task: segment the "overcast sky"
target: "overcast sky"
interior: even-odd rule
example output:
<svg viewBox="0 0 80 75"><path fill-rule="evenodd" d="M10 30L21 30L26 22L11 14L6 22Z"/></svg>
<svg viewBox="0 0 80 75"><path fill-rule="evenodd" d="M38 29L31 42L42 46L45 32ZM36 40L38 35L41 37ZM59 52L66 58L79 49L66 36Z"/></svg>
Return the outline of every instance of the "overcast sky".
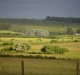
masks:
<svg viewBox="0 0 80 75"><path fill-rule="evenodd" d="M43 19L47 17L45 16L51 16L66 17L80 17L80 0L0 0L0 18L20 18L35 19Z"/></svg>

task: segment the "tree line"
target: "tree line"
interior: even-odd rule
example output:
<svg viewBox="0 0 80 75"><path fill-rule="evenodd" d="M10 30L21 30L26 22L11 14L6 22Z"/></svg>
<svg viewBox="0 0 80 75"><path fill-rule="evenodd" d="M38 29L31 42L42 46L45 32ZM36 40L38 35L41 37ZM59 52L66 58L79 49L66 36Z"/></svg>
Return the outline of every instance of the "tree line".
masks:
<svg viewBox="0 0 80 75"><path fill-rule="evenodd" d="M77 34L75 33L80 34L80 29L78 29L75 31L71 28L67 28L65 31L61 32L60 31L56 32L49 32L50 35L67 35L65 34L69 35L73 35Z"/></svg>
<svg viewBox="0 0 80 75"><path fill-rule="evenodd" d="M68 17L54 17L48 16L47 15L46 20L50 21L54 21L63 22L69 22L76 23L80 23L80 18Z"/></svg>

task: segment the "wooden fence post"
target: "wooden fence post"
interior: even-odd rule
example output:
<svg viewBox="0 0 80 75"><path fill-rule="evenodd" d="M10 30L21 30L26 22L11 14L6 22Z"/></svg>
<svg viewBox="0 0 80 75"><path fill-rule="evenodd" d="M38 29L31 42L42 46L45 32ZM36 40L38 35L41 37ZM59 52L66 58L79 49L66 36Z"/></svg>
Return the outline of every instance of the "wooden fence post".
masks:
<svg viewBox="0 0 80 75"><path fill-rule="evenodd" d="M20 62L22 63L22 68L21 66L22 70L22 75L24 75L24 61Z"/></svg>
<svg viewBox="0 0 80 75"><path fill-rule="evenodd" d="M79 60L77 58L77 67L76 72L77 70L77 75L79 75Z"/></svg>

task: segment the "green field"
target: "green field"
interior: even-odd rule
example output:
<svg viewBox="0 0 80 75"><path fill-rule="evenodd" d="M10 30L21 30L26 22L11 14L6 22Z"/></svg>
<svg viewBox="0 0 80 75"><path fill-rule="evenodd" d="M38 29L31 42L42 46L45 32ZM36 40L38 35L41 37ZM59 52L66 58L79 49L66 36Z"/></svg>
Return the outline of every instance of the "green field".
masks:
<svg viewBox="0 0 80 75"><path fill-rule="evenodd" d="M20 31L26 29L41 29L46 30L50 32L66 32L67 27L68 28L72 28L76 33L76 30L80 28L80 24L78 23L73 23L61 22L51 21L41 20L27 19L4 19L0 18L0 22L5 23L7 23L11 25L11 30Z"/></svg>
<svg viewBox="0 0 80 75"><path fill-rule="evenodd" d="M0 75L21 75L22 71L21 70L21 62L23 59L24 63L24 71L25 75L76 75L76 61L74 60L58 60L44 59L34 59L20 58L0 58ZM79 69L79 73L80 75L80 71ZM79 63L80 65L80 62Z"/></svg>
<svg viewBox="0 0 80 75"><path fill-rule="evenodd" d="M2 33L6 34L7 33L16 34L21 34L21 33L13 31L5 30L0 30L0 34L4 34Z"/></svg>
<svg viewBox="0 0 80 75"><path fill-rule="evenodd" d="M46 54L47 57L48 56L50 56L58 58L66 58L64 59L70 58L75 59L79 58L80 60L80 42L74 42L72 41L76 39L79 39L77 40L80 41L80 39L77 38L79 38L79 36L75 36L73 40L71 38L69 35L68 37L66 36L67 37L62 36L61 36L59 40L57 42L51 43L50 42L52 39L41 38L41 41L36 40L40 38L13 38L15 37L11 38L0 38L1 41L8 41L13 40L13 41L16 45L17 42L26 42L31 41L31 49L29 51L21 53L22 52L18 53L14 52L16 51L8 52L2 52L2 54L6 53L5 54L20 55L31 55L26 52L41 52L40 49L45 45L49 45L47 44L51 45L56 46L56 45L63 48L66 48L70 51L64 54ZM0 51L4 46L3 46L1 45L0 47ZM44 56L45 56L46 55L45 54L40 54L39 55ZM37 55L39 54L32 54L33 55ZM63 40L64 38L64 42ZM7 47L6 45L5 47ZM1 42L0 43L1 44Z"/></svg>
<svg viewBox="0 0 80 75"><path fill-rule="evenodd" d="M21 62L23 59L24 63L24 69L25 75L76 75L76 63L77 63L76 59L80 59L80 35L50 35L54 38L51 38L50 36L46 38L27 38L24 36L23 36L21 32L26 29L41 29L46 30L50 32L54 32L59 33L57 32L66 33L67 29L67 28L71 28L75 33L80 27L80 23L73 23L63 22L59 22L43 20L26 19L4 19L0 18L0 23L6 24L10 24L11 25L11 29L7 30L0 30L0 75L21 75ZM62 48L66 48L70 51L63 54L45 54L41 53L41 48L46 45L58 46ZM12 47L16 45L18 43L30 43L32 48L25 52L18 52L14 50L15 51L2 51L2 49L12 46ZM17 56L34 56L32 57L38 56L42 56L43 58L28 58L15 57ZM4 45L2 44L6 42L8 43L10 42L15 43L12 45ZM7 55L12 55L12 57L7 57ZM79 75L80 75L80 67L79 69ZM49 59L51 57L54 57L51 59ZM53 41L51 44L52 39ZM45 58L46 57L50 57L48 58ZM80 65L80 60L79 63Z"/></svg>

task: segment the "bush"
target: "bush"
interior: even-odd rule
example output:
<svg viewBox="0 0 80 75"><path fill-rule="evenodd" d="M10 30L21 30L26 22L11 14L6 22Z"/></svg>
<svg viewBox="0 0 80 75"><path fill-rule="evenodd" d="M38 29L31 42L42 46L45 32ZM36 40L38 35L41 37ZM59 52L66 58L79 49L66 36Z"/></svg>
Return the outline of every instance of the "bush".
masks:
<svg viewBox="0 0 80 75"><path fill-rule="evenodd" d="M11 47L6 47L2 49L0 50L2 51L12 51L14 49Z"/></svg>
<svg viewBox="0 0 80 75"><path fill-rule="evenodd" d="M5 45L3 46L8 45L13 45L15 43L11 42L3 42L2 45Z"/></svg>
<svg viewBox="0 0 80 75"><path fill-rule="evenodd" d="M74 42L79 42L79 40L74 40Z"/></svg>
<svg viewBox="0 0 80 75"><path fill-rule="evenodd" d="M42 48L41 47L41 52L51 54L65 54L63 53L68 52L68 49L59 47L60 46L56 46L46 45Z"/></svg>
<svg viewBox="0 0 80 75"><path fill-rule="evenodd" d="M14 49L17 51L21 51L21 52L31 49L31 45L28 43L19 43L15 45Z"/></svg>

